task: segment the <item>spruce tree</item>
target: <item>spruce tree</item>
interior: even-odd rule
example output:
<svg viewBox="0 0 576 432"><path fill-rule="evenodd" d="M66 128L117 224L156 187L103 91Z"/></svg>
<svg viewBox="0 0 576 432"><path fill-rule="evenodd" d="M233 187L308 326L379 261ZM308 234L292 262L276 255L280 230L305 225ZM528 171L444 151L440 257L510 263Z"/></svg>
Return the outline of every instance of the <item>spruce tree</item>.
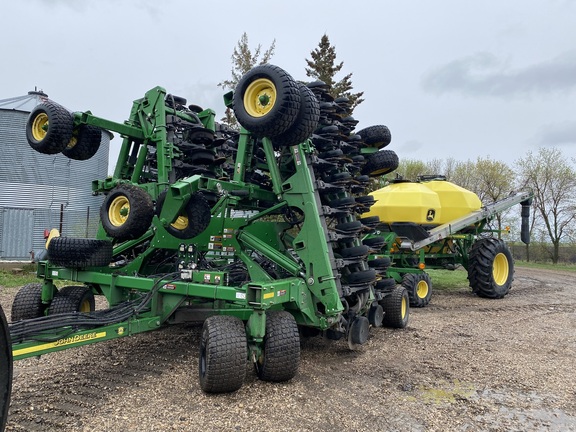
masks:
<svg viewBox="0 0 576 432"><path fill-rule="evenodd" d="M336 63L336 52L335 47L331 45L328 37L325 33L321 39L317 48L310 53L312 60L306 59L308 67L305 69L307 76L324 82L330 86L330 94L335 97L346 97L351 100L352 109L364 101L362 96L365 92L360 92L354 93L350 91L353 89L351 78L353 73L346 74L340 81L335 81L335 75L340 72L343 66L343 62Z"/></svg>

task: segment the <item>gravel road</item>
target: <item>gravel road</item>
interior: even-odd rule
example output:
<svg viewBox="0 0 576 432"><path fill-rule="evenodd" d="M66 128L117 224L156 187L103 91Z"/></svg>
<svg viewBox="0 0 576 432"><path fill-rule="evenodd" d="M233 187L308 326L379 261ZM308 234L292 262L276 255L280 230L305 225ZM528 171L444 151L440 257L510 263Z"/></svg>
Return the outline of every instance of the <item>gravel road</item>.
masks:
<svg viewBox="0 0 576 432"><path fill-rule="evenodd" d="M545 431L576 431L576 274L518 268L511 293L502 300L489 300L476 297L466 288L453 292L435 292L430 305L422 309L412 309L409 327L403 330L371 329L371 339L358 351L350 352L345 343L313 338L303 341L299 374L289 383L275 384L258 381L251 368L244 386L236 394L204 395L197 382L197 362L200 327L173 327L124 339L106 342L16 362L8 431L295 431ZM8 315L16 289L0 289L0 301Z"/></svg>

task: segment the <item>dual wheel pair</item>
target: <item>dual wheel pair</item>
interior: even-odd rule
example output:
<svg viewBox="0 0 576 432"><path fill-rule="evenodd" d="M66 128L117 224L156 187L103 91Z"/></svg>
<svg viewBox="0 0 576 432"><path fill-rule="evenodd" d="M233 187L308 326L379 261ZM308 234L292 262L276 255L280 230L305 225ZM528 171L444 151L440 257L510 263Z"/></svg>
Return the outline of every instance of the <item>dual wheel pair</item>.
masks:
<svg viewBox="0 0 576 432"><path fill-rule="evenodd" d="M84 286L67 286L62 288L57 292L49 305L45 304L42 300L42 284L38 283L30 283L22 287L17 293L14 299L11 312L12 322L37 318L47 315L52 315L64 313L81 312L88 313L95 310L95 300L94 295L88 287Z"/></svg>
<svg viewBox="0 0 576 432"><path fill-rule="evenodd" d="M204 324L202 330L199 360L199 379L202 390L208 393L220 393L237 391L243 384L246 374L248 355L248 347L245 328L243 323L240 319L233 316L218 315L207 318ZM294 318L288 311L268 311L266 315L266 329L260 357L254 360L258 376L262 381L280 382L289 380L295 376L299 367L300 355L300 341L298 328Z"/></svg>
<svg viewBox="0 0 576 432"><path fill-rule="evenodd" d="M132 184L127 183L118 185L108 193L100 209L100 218L104 229L109 236L120 241L140 238L149 228L155 215L160 216L162 208L166 199L166 191L160 194L155 204L147 191L140 187ZM181 211L166 227L167 231L174 236L181 239L187 239L192 238L204 231L210 222L211 210L209 203L201 193L195 193L190 198Z"/></svg>
<svg viewBox="0 0 576 432"><path fill-rule="evenodd" d="M291 146L301 143L311 136L318 124L320 113L319 103L314 94L306 85L296 82L286 71L276 66L267 64L254 67L240 79L234 93L234 113L238 122L254 136L270 138L276 147Z"/></svg>
<svg viewBox="0 0 576 432"><path fill-rule="evenodd" d="M26 135L29 145L35 150L44 154L54 154L61 153L72 160L87 160L94 156L98 150L102 139L102 130L95 126L83 124L75 128L73 115L65 108L47 99L46 101L34 108L29 115L26 127Z"/></svg>

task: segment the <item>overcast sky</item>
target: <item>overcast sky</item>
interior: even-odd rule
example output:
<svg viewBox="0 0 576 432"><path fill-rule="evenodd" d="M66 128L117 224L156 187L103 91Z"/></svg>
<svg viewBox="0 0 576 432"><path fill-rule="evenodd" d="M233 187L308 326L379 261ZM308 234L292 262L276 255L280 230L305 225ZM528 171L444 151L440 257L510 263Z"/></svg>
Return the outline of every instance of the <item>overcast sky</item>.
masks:
<svg viewBox="0 0 576 432"><path fill-rule="evenodd" d="M364 91L365 102L356 109L357 129L376 124L386 124L392 132L391 148L401 157L424 160L453 158L462 161L486 156L509 163L542 146L557 146L568 158L576 156L576 0L498 0L476 1L452 0L263 1L105 0L0 0L1 31L0 46L0 99L23 95L36 87L72 111L91 110L93 114L122 123L128 116L133 102L157 84L197 105L216 110L219 119L225 110L218 82L230 77L231 55L243 32L247 32L251 48L261 44L264 50L275 40L277 48L271 62L287 70L295 79L306 80L305 61L326 32L344 66L342 74L353 72L354 91ZM121 142L117 136L111 143L111 172Z"/></svg>

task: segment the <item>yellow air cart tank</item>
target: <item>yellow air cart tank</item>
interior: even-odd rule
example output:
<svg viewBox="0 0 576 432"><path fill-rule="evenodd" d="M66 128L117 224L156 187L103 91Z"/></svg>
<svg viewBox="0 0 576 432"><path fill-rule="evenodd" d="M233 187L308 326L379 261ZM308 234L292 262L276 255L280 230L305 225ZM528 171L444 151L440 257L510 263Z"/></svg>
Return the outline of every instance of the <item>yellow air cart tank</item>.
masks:
<svg viewBox="0 0 576 432"><path fill-rule="evenodd" d="M436 222L440 224L449 222L466 215L481 208L482 204L480 200L476 194L455 184L445 180L434 180L421 183L431 190L437 193L439 198L442 211L441 216Z"/></svg>
<svg viewBox="0 0 576 432"><path fill-rule="evenodd" d="M425 185L421 183L407 182L396 182L371 193L374 197L376 202L371 208L370 212L364 216L379 216L380 220L385 223L400 222L411 222L424 225L435 225L439 224L438 220L441 216L441 203L438 194L430 189Z"/></svg>
<svg viewBox="0 0 576 432"><path fill-rule="evenodd" d="M411 222L419 225L434 226L449 222L481 208L482 204L477 195L470 191L445 180L434 179L429 181L415 182L408 182L402 181L393 183L372 193L376 201L371 210L366 216L379 216L381 221L385 223L404 222Z"/></svg>

